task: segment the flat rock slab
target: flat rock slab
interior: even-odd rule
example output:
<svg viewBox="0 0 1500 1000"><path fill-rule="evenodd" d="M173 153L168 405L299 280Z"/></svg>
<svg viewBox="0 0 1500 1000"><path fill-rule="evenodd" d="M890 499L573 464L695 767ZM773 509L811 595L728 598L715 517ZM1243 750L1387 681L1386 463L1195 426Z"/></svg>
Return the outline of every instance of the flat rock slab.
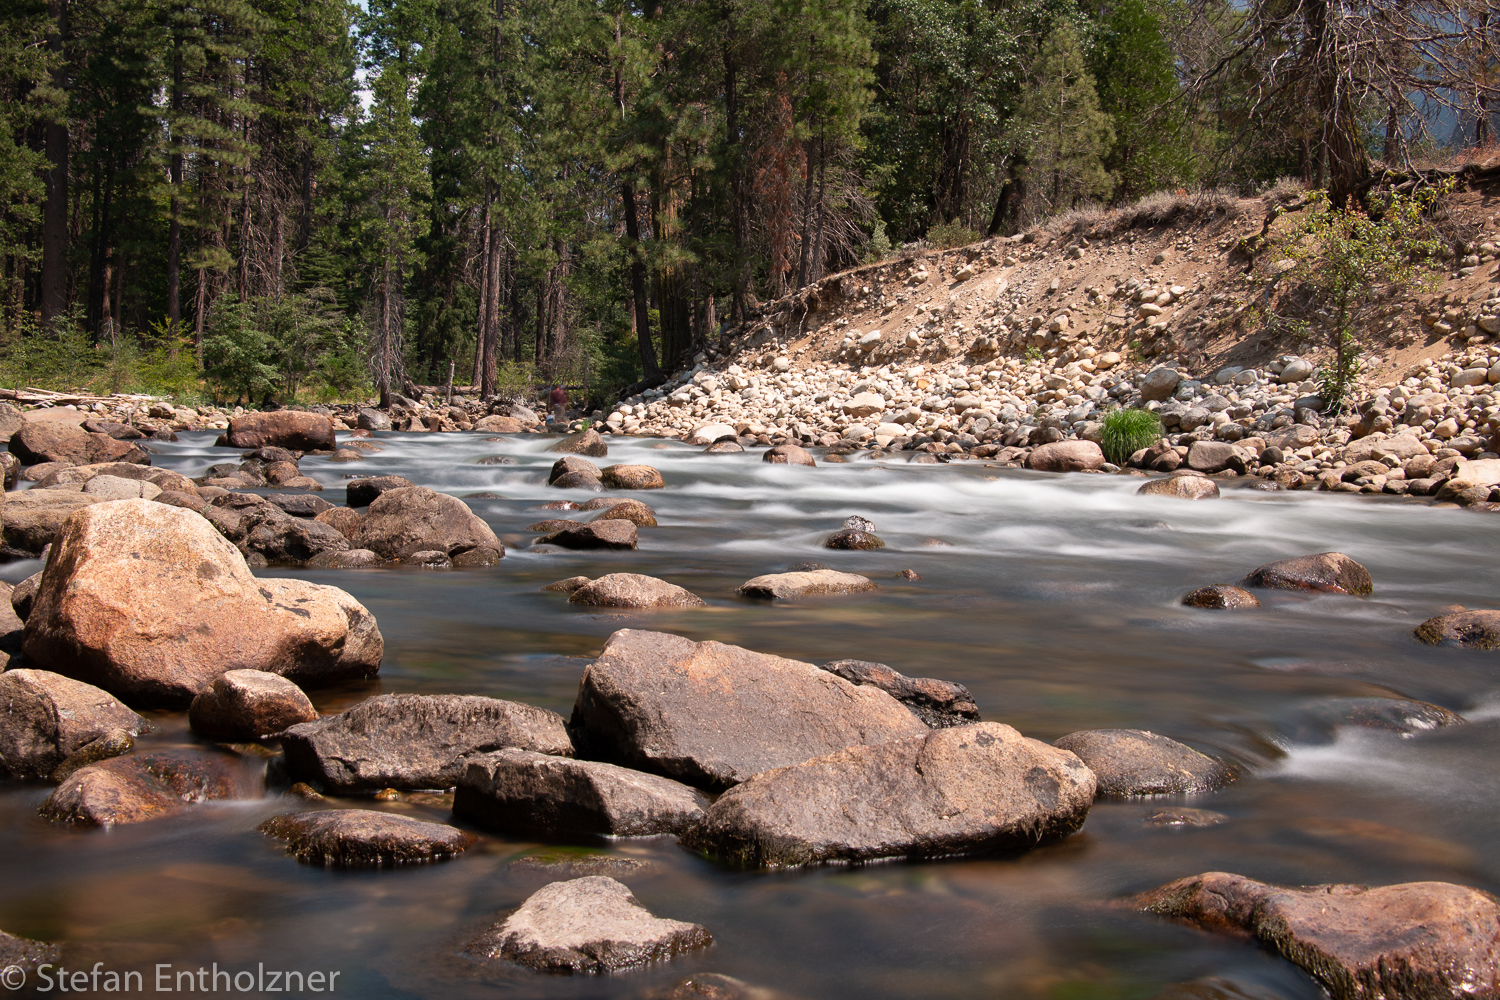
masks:
<svg viewBox="0 0 1500 1000"><path fill-rule="evenodd" d="M485 828L499 831L564 835L640 836L682 833L701 818L710 801L701 792L671 779L602 762L569 759L520 750L503 750L469 758L455 798L453 812Z"/></svg>
<svg viewBox="0 0 1500 1000"><path fill-rule="evenodd" d="M134 737L151 728L146 721L100 688L46 670L16 669L0 673L0 775L23 779L47 779L65 759L107 733L120 730Z"/></svg>
<svg viewBox="0 0 1500 1000"><path fill-rule="evenodd" d="M1230 585L1211 585L1199 588L1185 596L1181 603L1186 606L1209 609L1240 609L1260 606L1261 602L1253 594L1242 588Z"/></svg>
<svg viewBox="0 0 1500 1000"><path fill-rule="evenodd" d="M281 732L292 725L315 721L319 716L306 694L292 682L276 674L251 670L232 670L216 678L210 687L197 695L189 707L189 719L193 733L208 739L234 741L258 740Z"/></svg>
<svg viewBox="0 0 1500 1000"><path fill-rule="evenodd" d="M1076 732L1055 741L1054 746L1076 753L1098 776L1098 792L1101 796L1124 797L1167 794L1200 793L1214 790L1234 780L1235 772L1229 767L1178 742L1148 731L1123 729Z"/></svg>
<svg viewBox="0 0 1500 1000"><path fill-rule="evenodd" d="M723 789L762 771L792 764L853 745L878 743L926 733L929 729L885 691L853 684L813 665L715 642L696 643L673 634L625 629L612 634L600 656L585 670L570 722L582 756L660 774L702 788Z"/></svg>
<svg viewBox="0 0 1500 1000"><path fill-rule="evenodd" d="M1346 555L1335 551L1275 561L1262 566L1253 571L1245 578L1244 586L1277 589L1343 593L1359 596L1369 596L1373 591L1372 579L1367 569Z"/></svg>
<svg viewBox="0 0 1500 1000"><path fill-rule="evenodd" d="M265 835L285 842L287 853L306 863L345 868L381 867L448 860L464 852L477 838L471 834L451 826L373 810L352 809L314 811L276 816L256 828Z"/></svg>
<svg viewBox="0 0 1500 1000"><path fill-rule="evenodd" d="M1473 610L1442 615L1426 620L1414 630L1413 635L1420 641L1431 645L1488 650L1500 649L1500 610Z"/></svg>
<svg viewBox="0 0 1500 1000"><path fill-rule="evenodd" d="M712 936L701 925L656 917L640 904L625 885L607 876L590 876L550 884L533 894L505 920L471 943L468 952L478 958L508 960L540 971L606 973L662 961L712 944Z"/></svg>
<svg viewBox="0 0 1500 1000"><path fill-rule="evenodd" d="M685 845L746 867L782 867L894 857L936 857L1028 848L1071 835L1082 826L1095 794L1095 775L1073 754L1025 737L1011 727L996 723L980 723L876 745L850 748L756 776L724 793L683 839Z"/></svg>
<svg viewBox="0 0 1500 1000"><path fill-rule="evenodd" d="M1493 997L1500 993L1500 900L1480 890L1441 882L1419 882L1373 887L1340 884L1287 889L1228 873L1212 872L1176 881L1133 898L1131 905L1155 914L1186 920L1210 930L1247 932L1313 976L1335 1000L1428 1000L1445 997Z"/></svg>
<svg viewBox="0 0 1500 1000"><path fill-rule="evenodd" d="M257 768L228 754L183 749L131 754L83 767L64 780L38 809L45 818L82 825L109 826L141 822L180 812L189 805L206 801L256 798L264 793L263 764Z"/></svg>
<svg viewBox="0 0 1500 1000"><path fill-rule="evenodd" d="M903 704L923 722L934 729L970 724L981 720L972 694L963 684L932 678L910 678L881 663L849 659L825 663L822 668L856 684L873 686L885 691Z"/></svg>
<svg viewBox="0 0 1500 1000"><path fill-rule="evenodd" d="M377 791L384 788L413 789L449 788L455 785L464 772L463 756L512 747L571 757L573 749L563 718L555 713L521 703L478 696L381 695L368 700L336 716L290 727L281 738L292 780L306 781L338 794Z"/></svg>
<svg viewBox="0 0 1500 1000"><path fill-rule="evenodd" d="M647 575L628 573L614 573L595 579L573 590L568 598L570 603L599 607L651 608L684 607L705 607L707 602L686 589Z"/></svg>
<svg viewBox="0 0 1500 1000"><path fill-rule="evenodd" d="M553 544L570 549L636 549L638 542L636 526L632 521L611 519L589 522L541 536L536 540L538 544Z"/></svg>
<svg viewBox="0 0 1500 1000"><path fill-rule="evenodd" d="M858 593L877 589L877 585L864 576L830 570L818 570L809 572L791 572L761 575L746 581L736 591L744 597L767 599L791 599L813 595Z"/></svg>

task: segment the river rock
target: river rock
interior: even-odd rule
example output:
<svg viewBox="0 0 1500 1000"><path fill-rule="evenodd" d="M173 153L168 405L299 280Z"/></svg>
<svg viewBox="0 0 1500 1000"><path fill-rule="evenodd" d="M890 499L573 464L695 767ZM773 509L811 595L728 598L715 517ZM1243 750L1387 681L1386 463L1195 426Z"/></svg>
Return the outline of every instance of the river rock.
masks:
<svg viewBox="0 0 1500 1000"><path fill-rule="evenodd" d="M53 490L31 489L0 495L0 523L3 527L3 542L0 546L0 555L23 558L35 557L54 540L65 521L77 510L102 502L101 498L76 492Z"/></svg>
<svg viewBox="0 0 1500 1000"><path fill-rule="evenodd" d="M654 509L648 505L637 500L618 498L598 498L582 505L580 509L585 511L596 510L604 511L594 520L627 520L640 527L654 527L658 526Z"/></svg>
<svg viewBox="0 0 1500 1000"><path fill-rule="evenodd" d="M1433 645L1491 650L1500 648L1500 610L1473 610L1447 614L1434 617L1425 621L1414 630L1413 634L1420 641Z"/></svg>
<svg viewBox="0 0 1500 1000"><path fill-rule="evenodd" d="M741 585L736 592L745 597L771 599L792 599L816 595L858 593L877 589L877 584L863 576L825 569L806 572L789 572L757 576Z"/></svg>
<svg viewBox="0 0 1500 1000"><path fill-rule="evenodd" d="M139 498L149 500L155 500L163 490L153 484L148 482L107 475L100 475L91 479L83 486L82 493L95 497L102 501L109 500Z"/></svg>
<svg viewBox="0 0 1500 1000"><path fill-rule="evenodd" d="M56 485L85 484L98 476L112 476L118 478L148 482L165 491L174 491L192 494L196 493L196 486L191 480L177 472L128 462L106 462L87 465L59 468L36 481L36 489L48 489Z"/></svg>
<svg viewBox="0 0 1500 1000"><path fill-rule="evenodd" d="M268 412L248 412L230 419L223 441L229 447L253 449L268 445L298 451L327 451L335 449L335 434L331 418L320 414L291 410L279 410Z"/></svg>
<svg viewBox="0 0 1500 1000"><path fill-rule="evenodd" d="M498 831L569 836L587 835L644 836L669 833L680 834L701 818L710 801L700 792L675 780L602 762L569 759L511 748L468 758L454 801L454 813L484 828Z"/></svg>
<svg viewBox="0 0 1500 1000"><path fill-rule="evenodd" d="M1185 596L1182 601L1183 606L1212 609L1236 609L1260 606L1260 601L1252 594L1242 588L1230 585L1212 585L1199 588Z"/></svg>
<svg viewBox="0 0 1500 1000"><path fill-rule="evenodd" d="M1301 744L1332 741L1339 731L1349 727L1375 730L1408 736L1450 726L1467 724L1468 720L1449 709L1430 703L1410 699L1381 697L1345 697L1320 699L1301 707L1294 724L1282 727L1290 741Z"/></svg>
<svg viewBox="0 0 1500 1000"><path fill-rule="evenodd" d="M632 490L644 490L661 489L665 487L664 479L658 470L651 466L623 464L606 467L601 472L600 479L603 486L609 489Z"/></svg>
<svg viewBox="0 0 1500 1000"><path fill-rule="evenodd" d="M810 664L710 641L698 643L671 634L625 629L612 634L600 656L585 670L570 724L582 756L664 775L702 788L721 789L758 773L857 744L878 743L928 732L927 727L883 690L858 686Z"/></svg>
<svg viewBox="0 0 1500 1000"><path fill-rule="evenodd" d="M16 616L23 624L29 615L43 573L39 571L14 586L11 591L9 597L12 610Z"/></svg>
<svg viewBox="0 0 1500 1000"><path fill-rule="evenodd" d="M622 883L605 876L590 876L549 884L530 896L519 908L469 945L468 952L475 957L510 961L541 971L603 973L650 964L713 944L711 934L700 925L653 916Z"/></svg>
<svg viewBox="0 0 1500 1000"><path fill-rule="evenodd" d="M602 457L608 454L607 444L602 436L591 428L564 437L549 448L549 452Z"/></svg>
<svg viewBox="0 0 1500 1000"><path fill-rule="evenodd" d="M1147 731L1126 729L1110 729L1076 732L1055 741L1054 745L1077 755L1097 775L1099 796L1120 797L1208 792L1231 782L1236 777L1232 769L1176 741Z"/></svg>
<svg viewBox="0 0 1500 1000"><path fill-rule="evenodd" d="M1219 488L1214 481L1203 476L1193 475L1183 475L1147 481L1135 492L1139 495L1149 495L1164 496L1190 500L1218 498L1220 494Z"/></svg>
<svg viewBox="0 0 1500 1000"><path fill-rule="evenodd" d="M997 723L977 723L870 746L857 746L757 775L724 793L683 839L685 845L746 867L783 867L832 862L854 862L886 857L935 857L1027 848L1071 835L1082 826L1095 794L1095 775L1073 754L1024 737L1013 728Z"/></svg>
<svg viewBox="0 0 1500 1000"><path fill-rule="evenodd" d="M414 487L414 483L404 477L392 475L371 477L349 480L345 485L347 504L349 508L367 507L385 492L396 489Z"/></svg>
<svg viewBox="0 0 1500 1000"><path fill-rule="evenodd" d="M1367 596L1373 592L1372 579L1367 569L1346 555L1334 551L1280 560L1262 566L1251 572L1244 581L1244 586L1274 589L1322 591Z"/></svg>
<svg viewBox="0 0 1500 1000"><path fill-rule="evenodd" d="M815 467L816 462L811 454L800 446L785 444L772 447L762 454L762 461L766 463L797 465Z"/></svg>
<svg viewBox="0 0 1500 1000"><path fill-rule="evenodd" d="M9 441L9 449L26 466L57 462L68 462L75 466L109 462L124 462L133 464L150 465L149 455L137 446L113 439L107 434L87 432L75 424L59 421L28 421Z"/></svg>
<svg viewBox="0 0 1500 1000"><path fill-rule="evenodd" d="M970 724L981 720L972 695L963 684L931 678L910 678L884 664L868 661L847 659L824 663L822 668L858 685L870 685L885 691L903 704L924 723L933 728L944 728Z"/></svg>
<svg viewBox="0 0 1500 1000"><path fill-rule="evenodd" d="M232 669L268 670L306 686L366 678L378 672L384 643L372 615L345 591L300 580L255 578L241 554L203 518L185 509L139 500L124 500L85 507L71 516L58 536L26 622L24 649L28 662L94 684L140 707L184 707L219 674Z"/></svg>
<svg viewBox="0 0 1500 1000"><path fill-rule="evenodd" d="M327 551L320 553L307 561L306 566L312 569L364 569L382 566L386 561L376 553L367 549L350 549L338 551Z"/></svg>
<svg viewBox="0 0 1500 1000"><path fill-rule="evenodd" d="M372 433L391 430L391 420L389 415L381 410L371 407L361 407L358 412L356 424L358 428Z"/></svg>
<svg viewBox="0 0 1500 1000"><path fill-rule="evenodd" d="M1175 368L1160 367L1152 370L1138 380L1138 388L1144 401L1162 401L1172 396L1181 381L1181 376Z"/></svg>
<svg viewBox="0 0 1500 1000"><path fill-rule="evenodd" d="M107 730L66 757L52 772L49 779L53 784L60 784L79 769L108 759L129 753L135 746L134 735L122 729Z"/></svg>
<svg viewBox="0 0 1500 1000"><path fill-rule="evenodd" d="M553 582L544 586L540 590L550 592L558 592L570 594L591 582L588 576L576 576Z"/></svg>
<svg viewBox="0 0 1500 1000"><path fill-rule="evenodd" d="M692 430L684 440L689 444L696 445L712 445L726 439L733 441L737 439L737 433L734 427L724 423L710 423L700 425Z"/></svg>
<svg viewBox="0 0 1500 1000"><path fill-rule="evenodd" d="M504 547L489 525L458 498L423 487L413 486L385 490L370 504L349 538L356 547L368 549L389 560L407 559L417 552L442 551L458 566L461 556L467 564L487 564L504 556Z"/></svg>
<svg viewBox="0 0 1500 1000"><path fill-rule="evenodd" d="M0 451L0 487L4 490L15 490L20 477L21 464L18 458L9 451Z"/></svg>
<svg viewBox="0 0 1500 1000"><path fill-rule="evenodd" d="M1480 890L1441 882L1418 882L1383 886L1331 885L1291 888L1270 885L1233 874L1212 872L1176 881L1133 898L1132 905L1152 913L1188 921L1210 930L1247 933L1312 975L1334 1000L1430 1000L1434 998L1485 997L1500 995L1500 900Z"/></svg>
<svg viewBox="0 0 1500 1000"><path fill-rule="evenodd" d="M347 537L356 531L358 523L362 516L361 511L348 507L332 507L315 515L314 520L326 524Z"/></svg>
<svg viewBox="0 0 1500 1000"><path fill-rule="evenodd" d="M289 727L281 736L291 779L309 782L337 795L391 789L445 789L453 786L462 774L464 756L509 746L570 757L574 750L563 718L553 712L516 702L477 696L383 695L371 698L338 715Z"/></svg>
<svg viewBox="0 0 1500 1000"><path fill-rule="evenodd" d="M276 674L254 670L230 670L214 679L212 685L194 697L189 710L189 719L193 733L206 739L238 742L259 740L278 733L292 725L316 720L319 716L305 693L290 681Z"/></svg>
<svg viewBox="0 0 1500 1000"><path fill-rule="evenodd" d="M474 835L451 826L369 809L311 811L276 816L256 828L266 836L285 842L287 853L303 862L341 868L368 868L448 860L462 853L477 839Z"/></svg>
<svg viewBox="0 0 1500 1000"><path fill-rule="evenodd" d="M631 573L613 573L595 579L573 591L568 598L570 603L599 607L655 608L672 607L704 607L707 602L683 588L653 577Z"/></svg>
<svg viewBox="0 0 1500 1000"><path fill-rule="evenodd" d="M479 419L475 424L474 430L487 433L508 434L521 433L524 429L522 422L512 416L500 415L489 415Z"/></svg>
<svg viewBox="0 0 1500 1000"><path fill-rule="evenodd" d="M148 723L105 691L50 671L31 669L13 669L0 674L0 774L19 779L47 779L63 761L104 734L118 730L135 737L150 728Z"/></svg>
<svg viewBox="0 0 1500 1000"><path fill-rule="evenodd" d="M572 549L636 549L638 542L636 526L632 521L609 519L589 522L541 536L537 539L537 544L553 544Z"/></svg>
<svg viewBox="0 0 1500 1000"><path fill-rule="evenodd" d="M1429 456L1429 448L1414 434L1403 434L1378 439L1372 435L1350 442L1344 451L1344 460L1351 465L1364 461L1383 458L1388 455L1397 457L1403 464L1410 459Z"/></svg>
<svg viewBox="0 0 1500 1000"><path fill-rule="evenodd" d="M885 548L885 543L880 538L871 532L850 528L845 528L833 533L825 539L823 547L836 550L873 550Z"/></svg>
<svg viewBox="0 0 1500 1000"><path fill-rule="evenodd" d="M1200 472L1211 473L1231 470L1243 474L1247 468L1248 453L1238 446L1226 441L1194 441L1189 449L1186 462L1189 468Z"/></svg>
<svg viewBox="0 0 1500 1000"><path fill-rule="evenodd" d="M1094 472L1103 465L1105 460L1102 450L1095 442L1083 440L1070 441L1059 441L1041 445L1033 450L1027 460L1027 467L1037 471L1054 472Z"/></svg>
<svg viewBox="0 0 1500 1000"><path fill-rule="evenodd" d="M746 449L736 441L722 440L724 441L717 441L704 449L704 453L711 454L730 454L743 453ZM0 453L1 458L4 453Z"/></svg>
<svg viewBox="0 0 1500 1000"><path fill-rule="evenodd" d="M40 966L58 963L61 956L61 948L56 944L34 940L13 935L0 931L0 968L17 967L30 975Z"/></svg>
<svg viewBox="0 0 1500 1000"><path fill-rule="evenodd" d="M207 517L248 557L258 553L269 564L303 564L324 553L344 551L351 547L348 539L329 524L310 517L292 516L270 498L248 493L233 492L213 498L210 507L233 513L234 517Z"/></svg>
<svg viewBox="0 0 1500 1000"><path fill-rule="evenodd" d="M117 757L84 767L67 777L40 807L39 813L50 820L84 825L109 826L141 822L181 811L187 804L213 800L248 799L263 795L263 777L244 761L229 754L185 749L172 749Z"/></svg>
<svg viewBox="0 0 1500 1000"><path fill-rule="evenodd" d="M570 455L559 459L554 463L549 473L548 483L555 486L559 485L558 481L569 476L592 480L598 487L601 477L601 471L597 465L582 458Z"/></svg>
<svg viewBox="0 0 1500 1000"><path fill-rule="evenodd" d="M266 499L291 517L313 520L319 514L335 508L333 504L319 497L309 494L298 494L277 493L268 495Z"/></svg>

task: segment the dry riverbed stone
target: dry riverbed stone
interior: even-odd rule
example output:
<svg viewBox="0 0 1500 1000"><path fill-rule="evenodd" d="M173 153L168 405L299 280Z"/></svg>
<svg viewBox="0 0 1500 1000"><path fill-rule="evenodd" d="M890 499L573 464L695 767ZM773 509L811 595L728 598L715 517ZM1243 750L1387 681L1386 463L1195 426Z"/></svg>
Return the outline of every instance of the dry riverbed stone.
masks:
<svg viewBox="0 0 1500 1000"><path fill-rule="evenodd" d="M1078 755L1098 776L1098 793L1102 796L1120 797L1207 792L1231 782L1236 777L1232 769L1178 742L1148 731L1123 729L1077 732L1056 740L1054 745Z"/></svg>
<svg viewBox="0 0 1500 1000"><path fill-rule="evenodd" d="M614 573L595 579L572 591L569 597L569 603L599 607L653 608L686 607L704 607L707 602L683 588L653 577L630 573Z"/></svg>
<svg viewBox="0 0 1500 1000"><path fill-rule="evenodd" d="M277 734L292 725L316 720L319 715L304 692L290 681L276 674L252 670L232 670L215 679L211 686L196 696L189 709L190 724L194 733L207 739L230 741L253 741Z"/></svg>
<svg viewBox="0 0 1500 1000"><path fill-rule="evenodd" d="M257 829L267 836L285 842L287 853L305 863L344 868L381 867L448 860L462 853L477 839L474 835L450 826L374 810L351 809L317 811L280 815L262 823Z"/></svg>
<svg viewBox="0 0 1500 1000"><path fill-rule="evenodd" d="M625 629L612 634L600 656L585 671L570 722L582 756L660 774L701 788L723 789L762 771L797 763L853 745L879 743L927 733L928 728L888 694L874 687L855 685L814 665L711 641L699 643L671 634Z"/></svg>
<svg viewBox="0 0 1500 1000"><path fill-rule="evenodd" d="M1041 445L1033 450L1027 460L1027 466L1033 470L1051 472L1087 472L1096 471L1104 464L1105 458L1099 445L1091 441L1076 440L1055 442Z"/></svg>
<svg viewBox="0 0 1500 1000"><path fill-rule="evenodd" d="M571 757L573 749L563 718L554 712L515 702L479 696L399 695L376 696L338 715L289 727L282 736L289 776L337 794L372 792L387 788L426 789L453 787L464 772L463 757L508 746Z"/></svg>
<svg viewBox="0 0 1500 1000"><path fill-rule="evenodd" d="M1211 609L1238 609L1260 606L1260 601L1245 589L1230 585L1212 585L1199 588L1184 597L1182 603L1186 606Z"/></svg>
<svg viewBox="0 0 1500 1000"><path fill-rule="evenodd" d="M1131 905L1151 913L1184 920L1209 930L1247 933L1312 975L1334 1000L1428 1000L1440 997L1486 997L1500 995L1500 900L1481 890L1440 882L1418 882L1383 886L1325 885L1297 888L1278 887L1233 874L1212 872L1176 881L1133 898Z"/></svg>
<svg viewBox="0 0 1500 1000"><path fill-rule="evenodd" d="M540 971L559 972L607 973L663 961L712 944L712 936L700 925L653 916L622 883L605 876L590 876L550 884L530 896L519 908L469 945L468 953L476 958L511 961Z"/></svg>
<svg viewBox="0 0 1500 1000"><path fill-rule="evenodd" d="M887 857L938 857L1031 847L1068 836L1082 827L1095 794L1095 776L1073 753L1024 737L1011 727L996 723L978 723L871 746L857 746L755 776L724 793L684 838L684 845L746 867L783 867L833 862L855 862Z"/></svg>
<svg viewBox="0 0 1500 1000"><path fill-rule="evenodd" d="M1251 572L1244 581L1244 586L1274 589L1318 591L1367 596L1373 592L1372 579L1367 569L1346 555L1335 551L1275 561L1262 566Z"/></svg>
<svg viewBox="0 0 1500 1000"><path fill-rule="evenodd" d="M877 589L877 584L863 576L826 569L806 572L790 572L758 576L749 580L737 589L737 593L745 597L767 599L791 599L818 595L858 593Z"/></svg>
<svg viewBox="0 0 1500 1000"><path fill-rule="evenodd" d="M46 779L68 758L107 733L120 730L132 737L150 729L148 723L104 690L46 670L17 669L0 674L0 774L19 779Z"/></svg>
<svg viewBox="0 0 1500 1000"><path fill-rule="evenodd" d="M682 832L700 819L710 802L700 791L670 779L602 762L577 760L514 749L508 749L469 758L454 801L454 813L484 828L498 831L560 835L638 836Z"/></svg>

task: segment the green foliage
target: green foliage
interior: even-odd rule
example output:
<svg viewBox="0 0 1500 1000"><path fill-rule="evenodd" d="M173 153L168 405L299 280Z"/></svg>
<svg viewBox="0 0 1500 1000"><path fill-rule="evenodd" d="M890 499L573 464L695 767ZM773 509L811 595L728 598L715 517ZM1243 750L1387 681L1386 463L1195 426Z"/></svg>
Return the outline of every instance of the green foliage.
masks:
<svg viewBox="0 0 1500 1000"><path fill-rule="evenodd" d="M1132 408L1120 408L1110 412L1104 417L1101 446L1107 460L1122 467L1133 453L1153 444L1163 436L1163 426L1159 417L1150 411Z"/></svg>
<svg viewBox="0 0 1500 1000"><path fill-rule="evenodd" d="M926 234L927 241L936 247L950 249L969 245L979 241L982 237L979 233L954 221L931 227Z"/></svg>
<svg viewBox="0 0 1500 1000"><path fill-rule="evenodd" d="M1261 280L1268 285L1268 297L1279 284L1310 296L1315 307L1306 321L1312 329L1321 330L1335 357L1320 376L1320 393L1333 412L1341 412L1358 378L1360 346L1357 336L1362 308L1374 301L1379 290L1398 291L1421 281L1421 263L1437 253L1442 240L1425 215L1435 200L1451 187L1451 183L1441 188L1429 188L1408 196L1393 192L1372 198L1369 214L1356 208L1333 209L1326 192L1315 192L1297 221L1263 245ZM1298 322L1271 311L1270 318L1277 322Z"/></svg>
<svg viewBox="0 0 1500 1000"><path fill-rule="evenodd" d="M256 320L252 303L243 302L230 293L218 301L202 344L205 376L213 388L215 399L255 402L259 396L270 391L278 374L272 361L271 342Z"/></svg>
<svg viewBox="0 0 1500 1000"><path fill-rule="evenodd" d="M1021 117L1027 136L1027 159L1034 192L1051 212L1063 211L1085 201L1106 199L1113 193L1114 181L1102 162L1115 141L1114 127L1101 109L1093 76L1089 73L1076 32L1068 23L1059 24L1048 36L1031 71L1032 81L1021 106Z"/></svg>
<svg viewBox="0 0 1500 1000"><path fill-rule="evenodd" d="M887 233L884 220L877 218L871 235L865 246L865 252L862 258L863 263L867 264L880 262L889 258L893 248L892 243Z"/></svg>

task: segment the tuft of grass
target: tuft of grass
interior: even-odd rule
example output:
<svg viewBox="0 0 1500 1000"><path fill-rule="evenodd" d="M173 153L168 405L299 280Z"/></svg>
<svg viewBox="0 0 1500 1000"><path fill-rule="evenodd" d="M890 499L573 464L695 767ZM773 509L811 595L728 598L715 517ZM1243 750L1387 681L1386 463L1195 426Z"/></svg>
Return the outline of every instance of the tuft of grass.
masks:
<svg viewBox="0 0 1500 1000"><path fill-rule="evenodd" d="M1115 410L1105 415L1101 446L1107 460L1116 465L1124 466L1132 454L1153 444L1163 436L1163 426L1156 414L1142 409L1122 409Z"/></svg>

